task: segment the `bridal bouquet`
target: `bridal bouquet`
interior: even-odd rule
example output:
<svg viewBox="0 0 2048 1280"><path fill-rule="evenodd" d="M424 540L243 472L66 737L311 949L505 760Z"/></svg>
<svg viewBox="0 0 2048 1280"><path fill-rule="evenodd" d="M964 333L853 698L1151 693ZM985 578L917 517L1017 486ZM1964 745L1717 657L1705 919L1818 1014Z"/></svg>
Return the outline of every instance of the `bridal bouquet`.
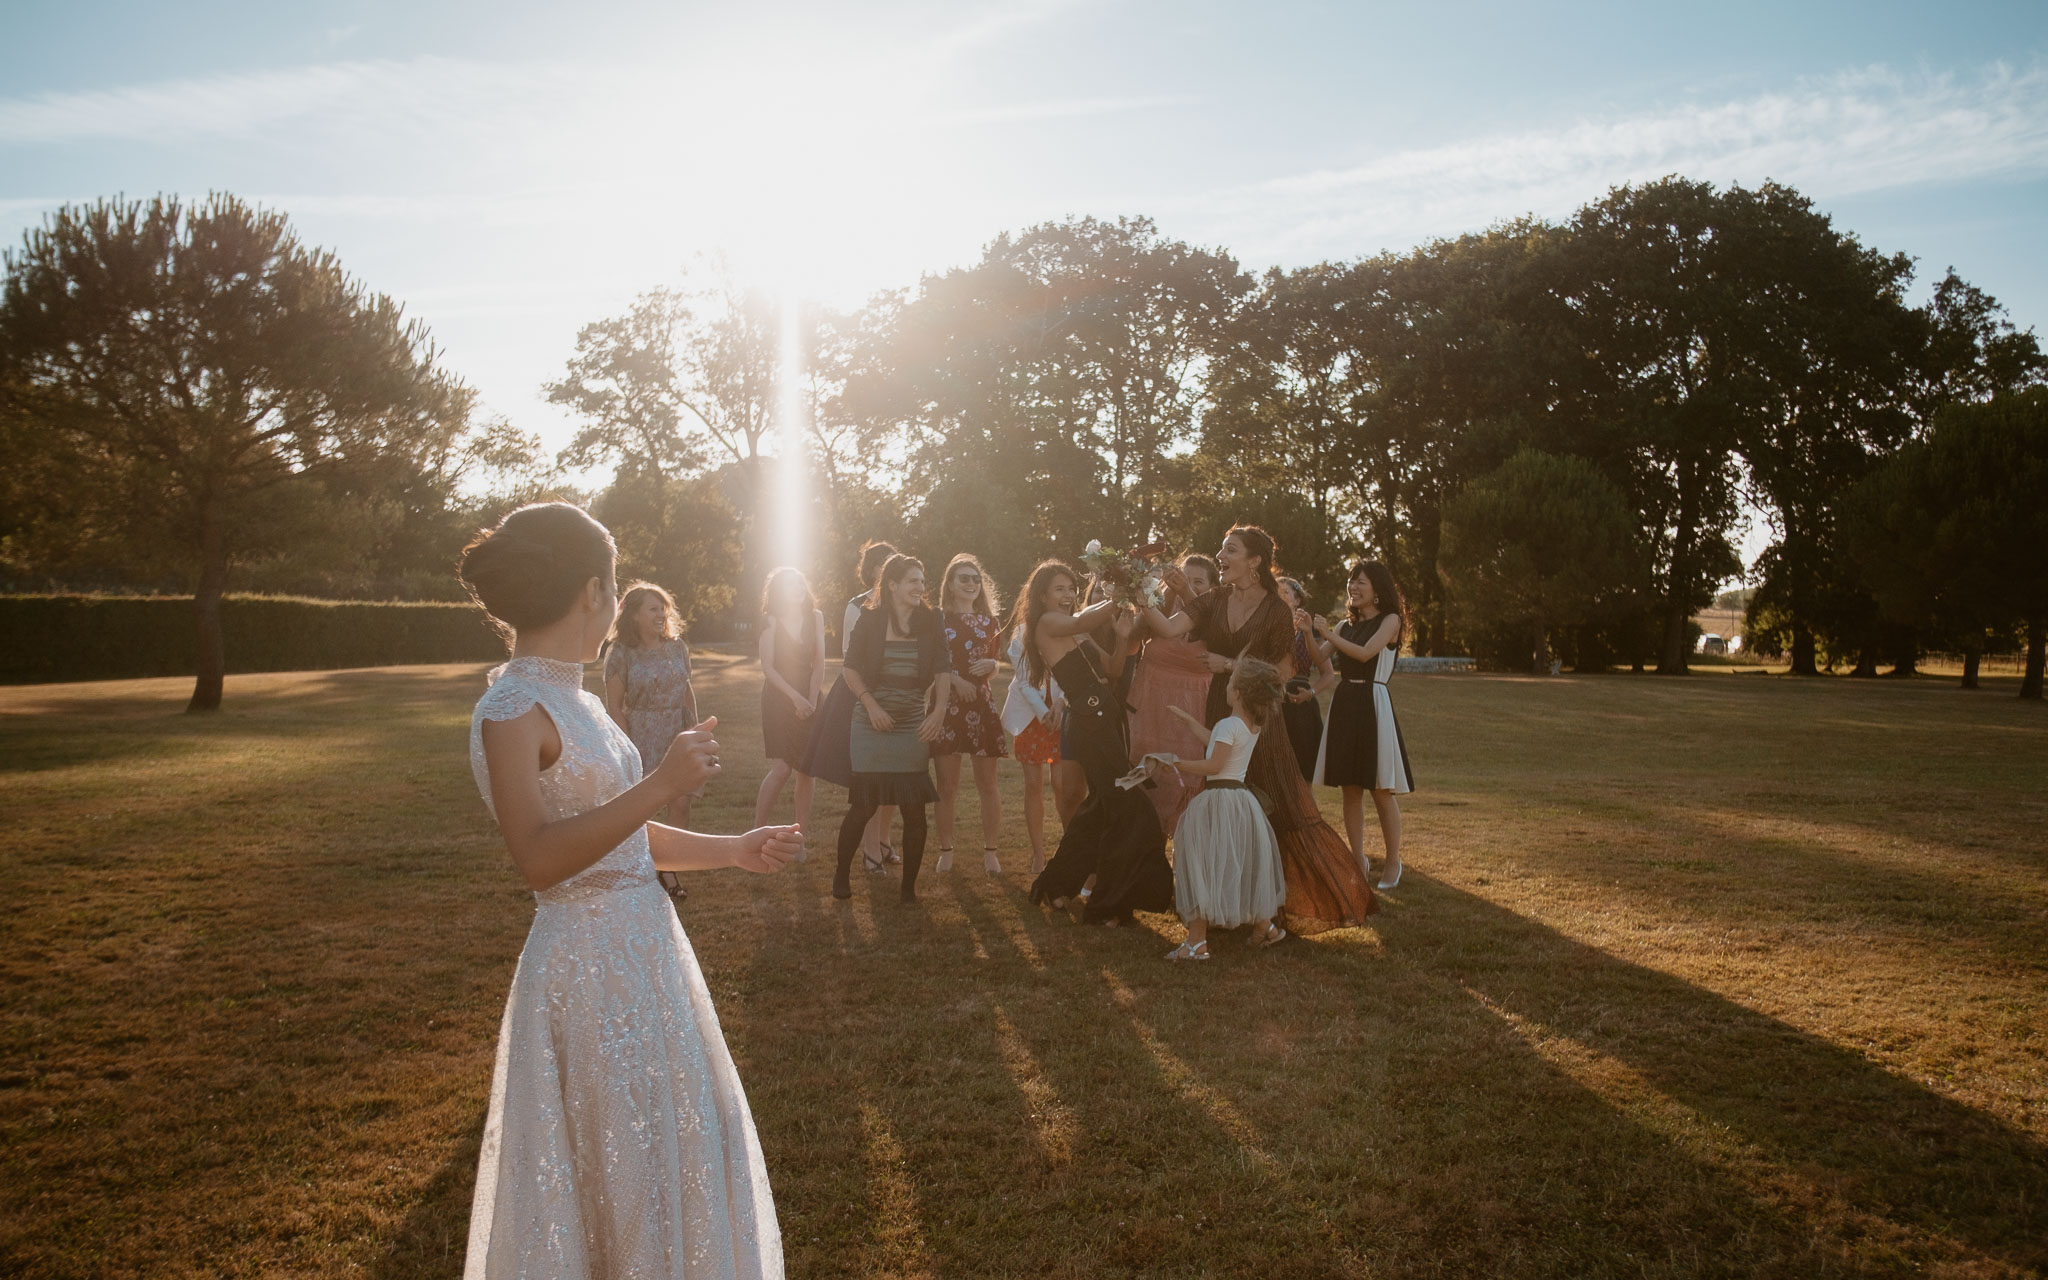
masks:
<svg viewBox="0 0 2048 1280"><path fill-rule="evenodd" d="M1166 544L1157 542L1128 551L1106 546L1099 539L1088 542L1081 557L1088 570L1103 584L1111 599L1121 602L1130 602L1140 607L1160 607L1164 600L1164 590L1160 582L1160 574L1170 560L1171 548Z"/></svg>

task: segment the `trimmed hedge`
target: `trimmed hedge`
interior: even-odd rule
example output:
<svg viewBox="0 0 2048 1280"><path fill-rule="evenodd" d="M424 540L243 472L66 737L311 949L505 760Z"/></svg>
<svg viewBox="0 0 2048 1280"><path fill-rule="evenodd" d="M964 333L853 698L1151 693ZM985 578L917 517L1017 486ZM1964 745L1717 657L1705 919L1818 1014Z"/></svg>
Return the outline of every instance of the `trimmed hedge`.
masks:
<svg viewBox="0 0 2048 1280"><path fill-rule="evenodd" d="M335 602L301 598L229 595L220 606L228 674L503 659L506 650L481 610L472 604L400 602ZM0 683L9 684L189 675L194 673L195 624L190 596L129 597L72 595L0 596Z"/></svg>

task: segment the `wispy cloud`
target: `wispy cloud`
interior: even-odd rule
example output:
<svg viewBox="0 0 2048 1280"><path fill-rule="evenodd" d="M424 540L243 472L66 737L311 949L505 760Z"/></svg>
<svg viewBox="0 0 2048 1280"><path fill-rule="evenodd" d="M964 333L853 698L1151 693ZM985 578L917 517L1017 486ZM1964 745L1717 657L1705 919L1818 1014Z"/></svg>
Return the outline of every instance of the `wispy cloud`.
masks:
<svg viewBox="0 0 2048 1280"><path fill-rule="evenodd" d="M1784 181L1818 196L1838 196L1910 185L2048 172L2048 69L1996 67L1979 77L1903 76L1880 67L1734 101L1690 105L1419 149L1394 151L1355 165L1318 170L1214 193L1186 206L1254 258L1286 259L1369 246L1401 246L1429 236L1469 230L1525 213L1559 217L1617 184L1676 174L1722 182Z"/></svg>

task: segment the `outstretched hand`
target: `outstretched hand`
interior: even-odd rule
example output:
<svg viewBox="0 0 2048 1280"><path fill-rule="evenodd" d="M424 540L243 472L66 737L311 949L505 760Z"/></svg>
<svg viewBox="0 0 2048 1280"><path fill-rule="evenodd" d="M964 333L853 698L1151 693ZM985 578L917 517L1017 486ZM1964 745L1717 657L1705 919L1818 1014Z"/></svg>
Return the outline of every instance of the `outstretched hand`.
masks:
<svg viewBox="0 0 2048 1280"><path fill-rule="evenodd" d="M714 715L692 729L678 734L652 773L672 795L679 796L695 792L720 774L719 744L713 734L718 720Z"/></svg>
<svg viewBox="0 0 2048 1280"><path fill-rule="evenodd" d="M737 838L736 855L732 864L740 869L764 874L779 871L805 849L804 835L800 825L756 828Z"/></svg>
<svg viewBox="0 0 2048 1280"><path fill-rule="evenodd" d="M1165 569L1160 575L1160 583L1173 592L1183 601L1192 600L1194 596L1183 571L1179 566L1172 566Z"/></svg>

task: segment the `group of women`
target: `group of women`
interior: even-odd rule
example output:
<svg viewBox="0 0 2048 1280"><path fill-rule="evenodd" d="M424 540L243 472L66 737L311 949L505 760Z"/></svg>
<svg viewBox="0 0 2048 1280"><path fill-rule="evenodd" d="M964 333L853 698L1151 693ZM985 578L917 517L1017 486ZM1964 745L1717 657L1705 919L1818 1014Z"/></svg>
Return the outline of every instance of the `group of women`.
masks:
<svg viewBox="0 0 2048 1280"><path fill-rule="evenodd" d="M1083 903L1086 918L1112 922L1177 905L1189 928L1172 959L1208 959L1208 928L1249 924L1252 945L1361 920L1376 908L1362 844L1363 794L1374 794L1387 844L1383 888L1400 879L1397 795L1412 786L1386 688L1402 633L1401 601L1383 567L1365 561L1352 570L1346 620L1334 629L1283 595L1271 537L1239 526L1212 560L1190 556L1167 575L1169 599L1158 609L1113 599L1058 560L1038 564L1004 624L993 583L969 555L948 563L930 609L923 564L879 546L863 555L865 592L850 604L843 677L824 695L823 622L800 573L771 574L763 598L763 733L773 765L756 798L763 819L793 776L801 812L815 776L843 782L851 801L838 835L834 894L849 897L851 858L866 844L870 869L888 866L889 809L901 816L903 897L912 899L926 847L926 806L937 802L941 867L952 849L952 798L968 768L981 795L985 869L997 873L996 763L1013 744L1036 798L1050 775L1065 829L1054 856L1035 869L1034 900ZM647 583L618 594L614 540L580 508L546 502L516 509L464 549L461 580L510 640L511 659L493 671L472 715L469 751L475 781L537 903L501 1025L469 1228L467 1274L489 1276L693 1273L766 1278L783 1273L780 1235L760 1142L696 956L656 877L723 867L768 874L807 855L801 824L712 837L681 826L691 798L722 773L715 715L700 721L675 602ZM1301 708L1331 680L1337 689L1305 775ZM1317 816L1313 783L1344 787L1350 849ZM1005 632L1014 676L1000 712L992 688ZM609 641L602 700L584 689L585 667ZM1043 853L1042 814L1032 822L1035 862Z"/></svg>
<svg viewBox="0 0 2048 1280"><path fill-rule="evenodd" d="M1102 585L1057 559L1038 564L1006 619L996 586L974 555L954 555L933 587L921 562L879 542L862 549L860 593L846 603L842 678L822 698L824 625L807 583L795 569L777 569L764 594L761 642L764 741L771 763L755 815L764 824L788 778L795 778L798 822L808 821L813 778L846 787L850 802L836 839L835 896L850 897L854 856L878 875L901 858L900 897L914 902L935 813L938 871L952 866L960 785L970 775L980 800L983 870L1000 875L998 761L1013 754L1023 768L1035 900L1080 904L1085 920L1114 922L1176 905L1175 868L1204 837L1178 836L1172 865L1166 847L1201 791L1242 791L1272 832L1287 928L1305 934L1359 922L1377 909L1364 830L1365 796L1372 795L1385 848L1379 888L1396 887L1402 874L1398 796L1413 785L1387 688L1404 629L1401 597L1384 565L1362 560L1350 573L1344 621L1335 626L1307 611L1299 583L1277 576L1274 539L1258 526L1232 528L1215 557L1188 555L1166 571L1160 608L1109 598ZM1247 755L1214 771L1216 727L1237 710ZM1341 787L1348 841L1322 821L1313 786ZM1052 859L1045 858L1044 795L1049 781L1064 832ZM1013 673L1000 710L993 690L1005 654ZM1259 687L1269 671L1280 682L1269 709ZM1334 689L1326 724L1318 698ZM900 820L901 854L887 839ZM1232 923L1262 924L1265 912Z"/></svg>

